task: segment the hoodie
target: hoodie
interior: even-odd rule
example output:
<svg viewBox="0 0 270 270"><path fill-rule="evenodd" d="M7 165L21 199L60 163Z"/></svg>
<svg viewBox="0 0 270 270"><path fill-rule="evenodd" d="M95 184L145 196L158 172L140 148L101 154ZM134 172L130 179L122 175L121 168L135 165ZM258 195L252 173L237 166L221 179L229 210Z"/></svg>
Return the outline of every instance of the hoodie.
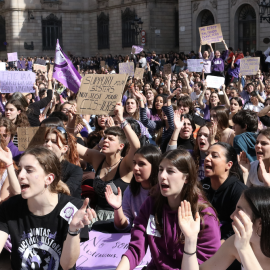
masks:
<svg viewBox="0 0 270 270"><path fill-rule="evenodd" d="M206 178L201 181L201 183L207 197L207 198L216 210L217 211L221 226L221 239L225 240L235 233L232 228L232 221L230 215L235 211L236 205L242 193L248 187L243 183L235 176L229 176L221 186L216 190L212 189L211 182L210 178Z"/></svg>
<svg viewBox="0 0 270 270"><path fill-rule="evenodd" d="M184 246L178 239L181 234L181 231L178 224L178 211L172 211L168 205L165 205L163 209L163 232L161 236L156 227L154 216L154 198L148 197L142 206L139 214L134 221L134 226L131 232L131 240L127 252L124 254L128 259L130 263L130 270L134 269L141 261L145 255L149 245L152 259L146 268L149 270L162 270L181 269ZM204 224L201 223L201 230L198 235L197 246L197 253L198 263L201 264L213 256L220 246L220 234L219 223L214 210L209 207L203 210L204 213L210 213L211 215L206 214L204 217Z"/></svg>
<svg viewBox="0 0 270 270"><path fill-rule="evenodd" d="M220 57L220 58L213 57L215 58L212 61L212 71L219 72L223 72L224 70L224 62L225 60L228 56L229 51L227 49Z"/></svg>

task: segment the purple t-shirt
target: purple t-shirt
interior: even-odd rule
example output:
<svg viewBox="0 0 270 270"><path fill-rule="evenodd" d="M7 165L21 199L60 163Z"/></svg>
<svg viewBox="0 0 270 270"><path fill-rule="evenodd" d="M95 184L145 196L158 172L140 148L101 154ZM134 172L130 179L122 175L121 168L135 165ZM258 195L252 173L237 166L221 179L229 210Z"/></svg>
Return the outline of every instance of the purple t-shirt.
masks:
<svg viewBox="0 0 270 270"><path fill-rule="evenodd" d="M204 115L204 119L206 120L210 120L210 110L209 105L205 104L205 108L203 109Z"/></svg>
<svg viewBox="0 0 270 270"><path fill-rule="evenodd" d="M224 70L224 62L225 60L228 56L229 51L227 50L219 57L221 58L216 58L215 56L212 62L212 71L221 72L225 71Z"/></svg>
<svg viewBox="0 0 270 270"><path fill-rule="evenodd" d="M233 78L237 78L239 77L240 67L240 59L239 59L235 61L234 66L236 68L232 69L231 66L229 67L228 72L229 75L235 77Z"/></svg>

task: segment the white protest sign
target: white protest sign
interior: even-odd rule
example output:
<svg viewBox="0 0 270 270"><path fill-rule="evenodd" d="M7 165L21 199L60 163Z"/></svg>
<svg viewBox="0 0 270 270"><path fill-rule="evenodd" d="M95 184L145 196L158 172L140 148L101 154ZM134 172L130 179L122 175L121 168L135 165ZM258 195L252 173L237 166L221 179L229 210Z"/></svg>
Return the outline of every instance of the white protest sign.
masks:
<svg viewBox="0 0 270 270"><path fill-rule="evenodd" d="M248 58L242 58L240 61L240 72L243 76L250 75L256 75L259 69L260 61L260 57L252 57Z"/></svg>
<svg viewBox="0 0 270 270"><path fill-rule="evenodd" d="M266 62L270 63L270 56L268 56L265 61Z"/></svg>
<svg viewBox="0 0 270 270"><path fill-rule="evenodd" d="M220 77L208 75L206 79L207 84L207 88L212 88L221 89L223 84L225 83L225 79L224 77Z"/></svg>
<svg viewBox="0 0 270 270"><path fill-rule="evenodd" d="M0 71L6 71L6 63L4 62L0 62Z"/></svg>
<svg viewBox="0 0 270 270"><path fill-rule="evenodd" d="M187 67L190 72L202 72L204 63L202 59L188 59L187 62Z"/></svg>
<svg viewBox="0 0 270 270"><path fill-rule="evenodd" d="M265 56L268 57L270 52L270 47L268 47L268 48L264 53Z"/></svg>

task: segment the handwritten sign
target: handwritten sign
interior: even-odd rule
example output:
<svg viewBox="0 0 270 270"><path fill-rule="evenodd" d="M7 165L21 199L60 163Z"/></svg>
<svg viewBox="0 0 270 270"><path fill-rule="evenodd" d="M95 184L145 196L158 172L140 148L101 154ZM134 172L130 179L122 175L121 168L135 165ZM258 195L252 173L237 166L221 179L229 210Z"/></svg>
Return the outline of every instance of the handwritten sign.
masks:
<svg viewBox="0 0 270 270"><path fill-rule="evenodd" d="M20 92L31 93L36 91L33 89L34 81L35 83L36 74L32 72L26 71L4 71L0 72L0 89L2 93L9 93Z"/></svg>
<svg viewBox="0 0 270 270"><path fill-rule="evenodd" d="M46 127L19 127L17 128L18 140L18 147L19 151L24 151L29 147L31 146L42 145L44 144L45 138Z"/></svg>
<svg viewBox="0 0 270 270"><path fill-rule="evenodd" d="M166 64L165 63L164 68L163 70L165 75L167 75L171 74L171 64Z"/></svg>
<svg viewBox="0 0 270 270"><path fill-rule="evenodd" d="M80 244L80 255L76 263L76 270L96 269L101 270L116 269L120 261L123 254L128 250L128 246L131 238L130 234L116 233L118 234L106 234L95 231L89 231L89 240ZM151 256L150 251L148 248L146 255L140 263L135 269L140 269L145 266L151 261Z"/></svg>
<svg viewBox="0 0 270 270"><path fill-rule="evenodd" d="M125 63L119 63L119 74L128 74L128 75L133 77L134 75L134 63L132 62L127 62Z"/></svg>
<svg viewBox="0 0 270 270"><path fill-rule="evenodd" d="M259 69L260 62L260 58L258 57L251 57L249 58L244 58L240 59L240 72L243 76L248 75L256 75Z"/></svg>
<svg viewBox="0 0 270 270"><path fill-rule="evenodd" d="M187 66L189 71L192 72L202 72L203 68L203 64L204 64L202 60L200 59L188 59L187 62Z"/></svg>
<svg viewBox="0 0 270 270"><path fill-rule="evenodd" d="M8 58L8 62L11 62L19 60L18 59L18 57L17 52L12 52L14 53L7 53Z"/></svg>
<svg viewBox="0 0 270 270"><path fill-rule="evenodd" d="M225 80L225 78L224 77L220 77L208 75L206 79L207 85L208 88L212 88L221 89L223 84L224 84Z"/></svg>
<svg viewBox="0 0 270 270"><path fill-rule="evenodd" d="M6 63L4 62L0 62L0 71L5 71L6 69Z"/></svg>
<svg viewBox="0 0 270 270"><path fill-rule="evenodd" d="M35 64L43 65L46 66L46 60L45 60L38 58L35 62Z"/></svg>
<svg viewBox="0 0 270 270"><path fill-rule="evenodd" d="M100 61L100 66L105 68L106 64L105 65L105 61Z"/></svg>
<svg viewBox="0 0 270 270"><path fill-rule="evenodd" d="M26 65L25 67L25 61L21 60L20 60L18 61L17 62L17 68L20 69L25 69Z"/></svg>
<svg viewBox="0 0 270 270"><path fill-rule="evenodd" d="M78 114L93 114L97 115L102 114L106 114L113 115L116 103L121 101L124 88L126 84L127 76L126 74L117 74L105 75L92 74L84 76L78 94L77 98L77 102Z"/></svg>
<svg viewBox="0 0 270 270"><path fill-rule="evenodd" d="M142 80L144 75L144 70L146 69L142 68L136 68L134 76L134 78L138 78Z"/></svg>
<svg viewBox="0 0 270 270"><path fill-rule="evenodd" d="M33 66L33 70L36 71L40 70L44 72L47 72L47 66L40 65L38 64L34 64Z"/></svg>
<svg viewBox="0 0 270 270"><path fill-rule="evenodd" d="M223 37L222 33L221 26L220 24L217 24L208 26L201 27L199 28L200 36L202 41L202 45L213 43L215 43L223 41Z"/></svg>

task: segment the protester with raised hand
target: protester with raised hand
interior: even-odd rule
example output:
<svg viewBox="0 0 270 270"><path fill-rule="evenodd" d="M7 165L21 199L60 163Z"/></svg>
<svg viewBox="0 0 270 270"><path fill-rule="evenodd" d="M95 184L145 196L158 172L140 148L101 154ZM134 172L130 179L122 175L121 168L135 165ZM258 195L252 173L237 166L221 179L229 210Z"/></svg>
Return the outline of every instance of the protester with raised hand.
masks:
<svg viewBox="0 0 270 270"><path fill-rule="evenodd" d="M269 269L270 259L270 240L269 236L270 226L270 189L265 187L255 187L244 191L238 202L234 212L232 213L231 217L233 221L232 225L235 235L231 236L209 260L199 266L197 260L198 252L193 253L196 249L198 236L200 227L200 219L197 212L194 219L194 215L190 210L189 202L181 202L181 207L178 212L179 225L185 237L184 249L186 252L183 256L181 270L226 270L232 264L234 260L238 260L242 265L242 270L265 270Z"/></svg>
<svg viewBox="0 0 270 270"><path fill-rule="evenodd" d="M211 63L214 57L214 51L212 47L211 43L207 44L210 48L211 52L210 51L210 56L208 51L204 51L203 55L202 56L201 49L202 45L202 41L200 40L199 54L199 58L202 59L203 59L203 65L205 80L208 74L209 75L210 75L212 71L211 68Z"/></svg>

